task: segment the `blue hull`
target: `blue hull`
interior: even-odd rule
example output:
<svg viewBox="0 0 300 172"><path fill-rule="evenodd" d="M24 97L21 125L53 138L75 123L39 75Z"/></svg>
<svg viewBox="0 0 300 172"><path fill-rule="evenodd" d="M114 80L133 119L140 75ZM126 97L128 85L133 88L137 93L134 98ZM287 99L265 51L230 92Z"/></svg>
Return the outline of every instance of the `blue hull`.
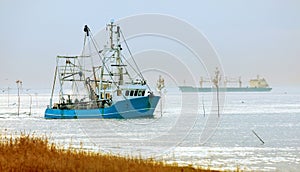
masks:
<svg viewBox="0 0 300 172"><path fill-rule="evenodd" d="M56 109L48 108L46 109L44 118L49 119L78 119L99 118L103 118L107 119L111 118L120 119L134 118L153 117L153 114L156 106L160 98L159 96L148 96L146 97L139 97L131 99L124 100L117 102L111 106L109 107L93 109Z"/></svg>

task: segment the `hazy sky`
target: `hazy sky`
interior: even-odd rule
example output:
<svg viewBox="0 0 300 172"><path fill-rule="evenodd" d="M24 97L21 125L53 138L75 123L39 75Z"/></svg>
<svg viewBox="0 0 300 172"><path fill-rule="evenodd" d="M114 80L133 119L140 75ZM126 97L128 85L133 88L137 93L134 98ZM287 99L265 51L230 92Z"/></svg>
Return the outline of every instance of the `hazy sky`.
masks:
<svg viewBox="0 0 300 172"><path fill-rule="evenodd" d="M83 34L82 29L86 23L95 33L113 18L116 20L129 16L147 13L154 13L170 15L186 21L201 31L209 40L217 51L226 74L232 76L243 76L246 80L259 74L265 77L271 86L295 85L300 87L300 0L251 0L247 1L237 0L222 1L218 0L201 1L199 0L178 2L169 0L163 1L159 0L143 1L138 0L122 1L108 1L94 0L77 1L71 0L67 1L57 0L46 1L34 0L0 0L0 56L1 60L0 71L0 87L15 86L15 81L19 79L23 81L24 87L31 88L51 88L54 72L56 55L63 54L75 55L79 53L82 47Z"/></svg>

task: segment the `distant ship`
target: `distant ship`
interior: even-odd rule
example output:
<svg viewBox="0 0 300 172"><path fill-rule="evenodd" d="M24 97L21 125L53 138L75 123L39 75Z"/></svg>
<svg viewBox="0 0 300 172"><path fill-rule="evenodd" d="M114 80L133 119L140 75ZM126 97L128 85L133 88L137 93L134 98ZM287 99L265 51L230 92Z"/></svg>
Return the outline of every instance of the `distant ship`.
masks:
<svg viewBox="0 0 300 172"><path fill-rule="evenodd" d="M249 86L245 87L242 87L241 77L237 78L239 79L225 77L224 81L224 87L218 87L219 83L222 82L222 78L219 76L219 72L217 68L215 72L215 77L211 79L203 79L203 77L201 77L200 82L200 87L186 86L179 86L179 89L183 92L213 92L217 91L224 92L268 92L272 90L269 86L266 80L258 75L256 79L251 79L249 82ZM239 85L238 87L234 87L230 86L231 87L227 87L225 86L229 83L238 83ZM203 86L204 81L205 82L213 83L213 86L209 87L203 87Z"/></svg>
<svg viewBox="0 0 300 172"><path fill-rule="evenodd" d="M126 45L127 44L119 26L112 22L106 26L109 33L109 39L103 49L99 50L91 32L87 26L84 27L85 34L84 43L84 47L82 55L78 56L57 56L57 62L52 92L50 100L50 104L45 111L44 118L49 119L105 118L131 118L152 117L159 100L161 96L155 96L143 76L138 67L130 64L121 52L121 35ZM52 104L52 101L57 79L60 87L58 97L58 102ZM133 68L136 74L129 73L126 67L128 65Z"/></svg>

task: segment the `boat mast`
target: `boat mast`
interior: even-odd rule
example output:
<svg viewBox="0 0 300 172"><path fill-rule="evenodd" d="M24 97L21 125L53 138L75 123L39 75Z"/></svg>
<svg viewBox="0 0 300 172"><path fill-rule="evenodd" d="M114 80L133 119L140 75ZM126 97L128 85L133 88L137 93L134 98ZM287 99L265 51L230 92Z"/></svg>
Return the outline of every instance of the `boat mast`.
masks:
<svg viewBox="0 0 300 172"><path fill-rule="evenodd" d="M121 27L117 26L117 42L118 44L116 49L117 55L117 60L116 62L118 66L119 80L119 85L123 85L123 68L121 64L120 52L121 50L122 49L120 43L119 45L120 37L120 28Z"/></svg>
<svg viewBox="0 0 300 172"><path fill-rule="evenodd" d="M120 55L120 51L122 50L120 42L120 26L117 26L113 21L109 24L108 25L110 33L110 47L114 52L113 56L116 60L115 59L115 64L110 65L113 67L117 67L117 71L116 75L119 76L118 79L118 85L122 85L124 84L123 67Z"/></svg>

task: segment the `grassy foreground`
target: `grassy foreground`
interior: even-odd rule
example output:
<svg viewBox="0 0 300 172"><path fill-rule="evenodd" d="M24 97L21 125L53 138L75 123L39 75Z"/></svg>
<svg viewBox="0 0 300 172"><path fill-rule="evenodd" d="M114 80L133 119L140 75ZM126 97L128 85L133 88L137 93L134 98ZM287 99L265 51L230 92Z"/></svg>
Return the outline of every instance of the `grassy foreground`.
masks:
<svg viewBox="0 0 300 172"><path fill-rule="evenodd" d="M176 164L170 165L165 164L162 162L157 162L153 160L144 160L136 158L126 157L122 157L92 152L88 152L83 150L63 149L59 149L54 143L50 144L46 138L27 135L22 134L20 137L14 138L8 138L0 135L0 171L110 171L108 172L117 171L136 171L140 172L145 171L183 171L187 172L192 171L214 171L212 170L197 169L190 167L180 167Z"/></svg>

